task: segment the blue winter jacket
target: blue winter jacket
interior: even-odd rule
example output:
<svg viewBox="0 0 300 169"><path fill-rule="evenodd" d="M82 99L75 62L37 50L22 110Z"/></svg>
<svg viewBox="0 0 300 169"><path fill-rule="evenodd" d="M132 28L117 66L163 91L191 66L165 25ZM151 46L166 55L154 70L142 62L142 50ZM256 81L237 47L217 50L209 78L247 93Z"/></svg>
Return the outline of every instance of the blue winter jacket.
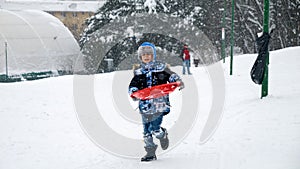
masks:
<svg viewBox="0 0 300 169"><path fill-rule="evenodd" d="M171 82L181 81L180 77L175 73L170 70L167 65L167 64L157 61L156 60L156 51L155 47L152 43L146 42L140 45L143 46L148 46L152 47L153 51L153 61L147 64L143 63L136 68L134 70L134 76L131 81L129 87L129 93L130 95L134 92L142 89ZM170 106L169 95L168 95L157 98L148 100L140 100L139 103L139 109L141 114L148 115L153 115L159 113L168 114L170 111Z"/></svg>
<svg viewBox="0 0 300 169"><path fill-rule="evenodd" d="M156 62L151 62L147 64L141 64L138 68L134 70L134 76L131 81L129 87L129 92L130 96L133 92L149 87L164 84L171 82L181 81L180 77L175 73L170 70L166 64L158 61L154 61ZM170 111L170 106L169 95L168 95L157 98L148 100L139 100L139 109L141 114L150 115L152 115L158 113L162 113L165 115L169 113Z"/></svg>

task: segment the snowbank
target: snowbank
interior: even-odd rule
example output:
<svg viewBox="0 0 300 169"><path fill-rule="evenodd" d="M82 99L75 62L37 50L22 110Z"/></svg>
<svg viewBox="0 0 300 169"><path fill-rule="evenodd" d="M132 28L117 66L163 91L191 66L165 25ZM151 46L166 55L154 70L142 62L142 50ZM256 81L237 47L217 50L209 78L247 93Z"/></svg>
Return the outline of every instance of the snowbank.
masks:
<svg viewBox="0 0 300 169"><path fill-rule="evenodd" d="M254 169L258 168L271 169L299 169L300 145L300 109L299 105L300 97L300 63L298 59L300 47L295 47L271 52L270 59L270 67L269 96L260 100L260 86L253 83L250 77L250 71L257 55L242 55L234 58L233 76L229 76L229 60L223 65L226 82L226 104L222 121L212 138L204 144L200 144L200 137L199 128L203 126L202 114L199 115L191 132L178 146L166 153L158 156L158 161L145 164L136 159L120 158L104 151L95 145L84 133L78 121L73 104L73 76L56 77L40 80L9 84L0 84L0 134L0 168L10 169L25 168L38 169L43 168L68 169L103 169L116 168L120 169L151 168L162 168L166 169L185 168L194 169L198 168L213 169ZM211 96L209 77L205 68L192 68L193 75L197 80L200 106L199 111L205 111L209 108ZM112 90L108 87L112 84L114 73L95 75L96 82L95 95L98 103L102 101L108 103L113 101L103 96L111 95ZM176 122L176 118L179 108L174 107L174 115L167 116L164 125L169 128ZM111 123L115 130L122 131L121 127L129 128L133 126L117 126L118 122L113 119L106 118L106 123ZM111 108L100 103L101 109L113 112ZM139 137L137 132L133 130L132 137ZM179 74L182 67L173 67ZM189 76L183 76L183 80L188 80ZM100 85L107 86L104 90Z"/></svg>

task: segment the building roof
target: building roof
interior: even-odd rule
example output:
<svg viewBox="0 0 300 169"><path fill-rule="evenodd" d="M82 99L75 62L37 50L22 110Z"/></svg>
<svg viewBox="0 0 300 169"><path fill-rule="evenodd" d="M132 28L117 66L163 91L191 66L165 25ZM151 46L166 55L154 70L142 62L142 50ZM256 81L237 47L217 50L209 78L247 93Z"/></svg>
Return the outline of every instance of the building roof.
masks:
<svg viewBox="0 0 300 169"><path fill-rule="evenodd" d="M46 11L55 11L76 12L95 12L102 6L103 6L106 1L107 0L89 1L71 1L51 0L0 0L0 9L13 10L23 10L32 9Z"/></svg>

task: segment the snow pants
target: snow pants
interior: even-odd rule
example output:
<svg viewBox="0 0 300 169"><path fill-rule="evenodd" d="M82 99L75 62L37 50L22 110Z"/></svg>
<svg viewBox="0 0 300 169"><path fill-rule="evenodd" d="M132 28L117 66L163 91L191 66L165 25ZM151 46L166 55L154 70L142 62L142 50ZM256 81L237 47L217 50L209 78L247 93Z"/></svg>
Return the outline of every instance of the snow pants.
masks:
<svg viewBox="0 0 300 169"><path fill-rule="evenodd" d="M161 128L161 124L163 119L163 114L160 114L156 116L155 115L151 116L148 116L142 115L143 126L144 132L143 131L144 137L145 147L152 147L156 146L154 142L153 143L153 139L152 135L153 135L158 139L162 138L163 137L165 133L164 132Z"/></svg>

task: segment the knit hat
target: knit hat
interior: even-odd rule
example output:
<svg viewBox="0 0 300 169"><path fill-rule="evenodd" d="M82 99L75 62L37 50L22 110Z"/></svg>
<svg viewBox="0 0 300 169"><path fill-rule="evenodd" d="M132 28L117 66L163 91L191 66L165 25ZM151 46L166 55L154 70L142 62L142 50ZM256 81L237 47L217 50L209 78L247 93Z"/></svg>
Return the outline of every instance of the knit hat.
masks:
<svg viewBox="0 0 300 169"><path fill-rule="evenodd" d="M142 43L138 49L138 58L141 59L141 56L145 54L151 54L153 55L153 59L155 62L156 58L156 52L155 45L149 42L145 42L143 43Z"/></svg>

